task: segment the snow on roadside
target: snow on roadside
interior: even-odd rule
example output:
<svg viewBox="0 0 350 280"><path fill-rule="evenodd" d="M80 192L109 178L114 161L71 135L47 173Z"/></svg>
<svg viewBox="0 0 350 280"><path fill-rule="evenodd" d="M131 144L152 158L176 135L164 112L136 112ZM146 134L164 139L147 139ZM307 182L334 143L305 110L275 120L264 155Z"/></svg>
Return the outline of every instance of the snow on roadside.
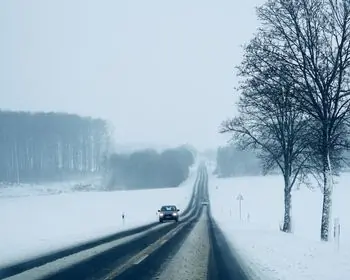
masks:
<svg viewBox="0 0 350 280"><path fill-rule="evenodd" d="M64 193L58 195L0 198L0 267L6 266L12 263L37 256L93 239L149 223L157 220L157 209L163 204L176 204L182 211L186 208L190 199L197 174L195 169L192 169L190 176L184 183L177 188L171 188L144 190L101 192L86 192ZM125 223L120 217L125 211Z"/></svg>
<svg viewBox="0 0 350 280"><path fill-rule="evenodd" d="M350 178L350 174L342 174L335 188L334 197L334 216L340 218L341 224L341 239L339 251L335 241L324 243L319 241L319 233L321 214L322 196L319 190L302 189L293 193L293 216L294 234L285 234L279 230L279 226L283 219L283 181L279 176L253 177L240 177L228 179L219 179L211 177L209 183L210 201L212 213L214 218L228 239L234 251L240 255L248 265L263 279L304 280L308 279L329 280L344 280L349 278L350 272L350 222L347 218L350 208L348 203L350 191L347 187ZM236 198L239 193L243 194L242 209L242 222L239 218L239 207ZM256 275L253 279L260 279Z"/></svg>

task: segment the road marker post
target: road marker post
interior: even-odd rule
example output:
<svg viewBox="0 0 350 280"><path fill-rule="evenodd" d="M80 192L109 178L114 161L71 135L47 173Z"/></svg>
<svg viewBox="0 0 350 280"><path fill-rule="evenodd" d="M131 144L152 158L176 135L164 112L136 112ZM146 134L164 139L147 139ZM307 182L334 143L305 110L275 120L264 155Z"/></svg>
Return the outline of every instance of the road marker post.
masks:
<svg viewBox="0 0 350 280"><path fill-rule="evenodd" d="M334 234L334 238L336 242L337 250L338 252L340 248L340 231L341 227L340 225L339 218L335 218L334 221L334 229L333 227Z"/></svg>
<svg viewBox="0 0 350 280"><path fill-rule="evenodd" d="M244 199L241 193L240 192L236 199L237 200L239 201L239 215L241 221L242 219L242 202Z"/></svg>

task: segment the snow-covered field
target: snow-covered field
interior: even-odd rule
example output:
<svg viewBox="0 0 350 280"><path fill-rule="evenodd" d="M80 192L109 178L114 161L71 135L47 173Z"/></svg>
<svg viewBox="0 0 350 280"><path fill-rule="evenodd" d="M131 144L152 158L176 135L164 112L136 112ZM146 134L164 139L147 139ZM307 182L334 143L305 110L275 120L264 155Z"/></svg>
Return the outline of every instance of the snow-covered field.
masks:
<svg viewBox="0 0 350 280"><path fill-rule="evenodd" d="M350 220L348 216L350 212L350 189L348 185L350 181L350 174L345 173L335 179L334 203L333 217L340 218L341 231L339 251L336 240L329 243L320 242L320 230L322 195L319 189L311 190L303 187L299 190L293 191L293 218L294 234L286 234L280 231L279 227L283 219L283 180L281 176L273 176L241 177L226 179L218 179L214 177L209 177L210 202L213 216L229 240L234 250L243 257L245 262L263 279L309 280L313 279L322 280L343 280L350 279ZM242 222L239 217L239 205L237 197L241 193L243 197L242 206ZM260 279L256 275L253 279Z"/></svg>
<svg viewBox="0 0 350 280"><path fill-rule="evenodd" d="M43 184L12 184L14 185L4 184L0 183L0 199L2 198L23 197L45 195L55 195L67 193L87 191L100 191L103 183L102 177L89 177L84 180L73 180Z"/></svg>
<svg viewBox="0 0 350 280"><path fill-rule="evenodd" d="M176 204L182 211L186 208L190 199L197 174L197 169L193 168L187 181L177 188L125 191L101 192L96 191L86 192L78 192L73 188L70 192L66 191L59 194L44 195L46 188L40 188L36 187L34 193L30 193L27 188L20 188L15 191L9 190L0 196L0 267L25 259L30 258L79 243L152 222L157 221L157 211L162 204ZM121 217L124 211L125 217L124 223Z"/></svg>

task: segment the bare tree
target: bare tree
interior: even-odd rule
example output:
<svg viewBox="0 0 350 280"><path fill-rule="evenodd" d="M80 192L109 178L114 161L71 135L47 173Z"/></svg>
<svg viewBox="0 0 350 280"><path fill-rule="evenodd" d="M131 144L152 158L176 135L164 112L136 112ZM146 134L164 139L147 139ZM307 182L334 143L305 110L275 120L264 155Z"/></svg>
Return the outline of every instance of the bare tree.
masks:
<svg viewBox="0 0 350 280"><path fill-rule="evenodd" d="M321 239L325 241L329 239L330 222L332 203L332 165L337 157L331 153L342 152L339 148L344 141L344 133L339 133L340 129L347 120L349 114L350 98L349 68L350 64L350 2L346 0L270 0L258 10L258 15L263 24L261 32L265 45L269 45L270 56L274 56L275 60L279 60L289 67L292 79L304 90L295 92L295 98L300 109L314 119L317 126L320 144L315 151L320 154L322 167L320 171L323 177L323 206L321 224Z"/></svg>
<svg viewBox="0 0 350 280"><path fill-rule="evenodd" d="M262 160L264 171L267 172L278 167L282 172L284 179L284 215L283 232L291 232L291 190L297 179L302 177L308 154L306 152L307 146L303 140L307 131L307 121L304 114L298 110L294 103L294 97L295 91L299 90L288 76L282 63L278 71L268 65L259 63L259 59L256 55L255 40L245 48L245 58L240 69L240 74L244 79L241 89L241 96L238 104L238 108L240 115L234 119L225 121L222 125L220 133L233 133L233 137L243 149L249 147L259 151L259 156Z"/></svg>

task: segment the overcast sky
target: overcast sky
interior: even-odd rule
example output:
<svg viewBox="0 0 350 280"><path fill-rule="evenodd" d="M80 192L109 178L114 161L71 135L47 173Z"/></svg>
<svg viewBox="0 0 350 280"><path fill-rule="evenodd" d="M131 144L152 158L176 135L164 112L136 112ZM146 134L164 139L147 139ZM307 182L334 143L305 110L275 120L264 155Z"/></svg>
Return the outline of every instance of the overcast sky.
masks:
<svg viewBox="0 0 350 280"><path fill-rule="evenodd" d="M225 143L225 138L217 133L220 122L234 113L235 98L233 88L237 83L233 67L240 62L242 55L241 45L248 41L258 26L254 7L265 1L261 0L233 1L179 0L175 1L127 0L0 0L0 92L2 109L42 111L61 111L105 118L114 123L117 142L144 142L159 145L174 145L188 142L201 149Z"/></svg>

